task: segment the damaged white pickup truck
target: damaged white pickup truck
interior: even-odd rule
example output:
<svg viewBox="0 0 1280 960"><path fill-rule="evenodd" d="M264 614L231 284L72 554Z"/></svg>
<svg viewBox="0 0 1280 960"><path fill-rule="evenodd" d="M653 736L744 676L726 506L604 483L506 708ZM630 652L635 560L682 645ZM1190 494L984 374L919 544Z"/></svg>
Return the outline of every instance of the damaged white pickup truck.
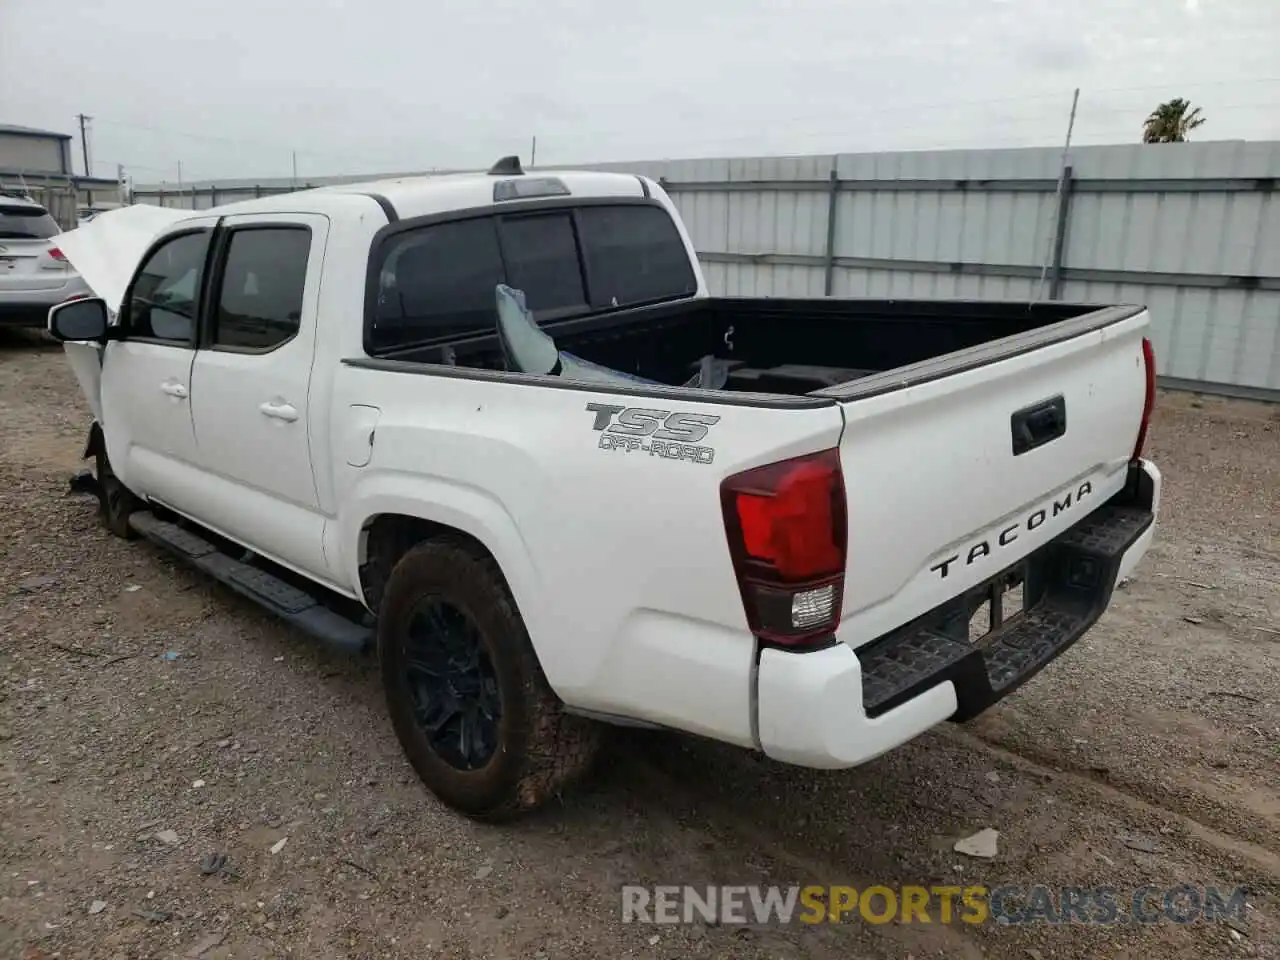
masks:
<svg viewBox="0 0 1280 960"><path fill-rule="evenodd" d="M859 765L943 721L970 719L1032 676L1090 629L1153 539L1161 474L1142 456L1156 378L1143 307L980 302L711 297L675 206L651 179L614 173L525 174L511 157L488 172L325 188L194 212L135 207L104 214L60 239L62 249L100 296L54 307L49 329L65 343L95 416L85 456L95 457L102 516L114 534L146 536L316 637L356 649L376 642L391 718L411 764L438 798L473 817L498 818L538 805L588 765L602 721L690 731L810 768Z"/></svg>

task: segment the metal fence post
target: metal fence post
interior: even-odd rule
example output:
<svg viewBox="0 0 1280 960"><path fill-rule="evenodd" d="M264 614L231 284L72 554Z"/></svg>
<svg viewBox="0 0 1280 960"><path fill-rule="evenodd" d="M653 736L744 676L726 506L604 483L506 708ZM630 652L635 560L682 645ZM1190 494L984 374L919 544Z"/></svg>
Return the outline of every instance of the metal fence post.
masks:
<svg viewBox="0 0 1280 960"><path fill-rule="evenodd" d="M832 297L834 282L836 229L839 194L839 176L837 163L833 163L829 176L828 210L824 273L824 296Z"/></svg>
<svg viewBox="0 0 1280 960"><path fill-rule="evenodd" d="M1070 217L1071 201L1074 190L1073 168L1069 165L1064 167L1062 193L1056 220L1050 282L1050 300L1060 300L1064 283L1063 276L1065 251Z"/></svg>

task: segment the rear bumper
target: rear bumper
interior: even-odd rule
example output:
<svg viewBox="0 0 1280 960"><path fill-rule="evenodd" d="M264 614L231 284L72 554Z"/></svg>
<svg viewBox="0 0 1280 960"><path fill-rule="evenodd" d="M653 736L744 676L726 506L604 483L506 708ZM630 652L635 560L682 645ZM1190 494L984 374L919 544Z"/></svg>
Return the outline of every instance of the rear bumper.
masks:
<svg viewBox="0 0 1280 960"><path fill-rule="evenodd" d="M757 684L757 728L761 749L772 758L809 767L834 768L854 766L889 751L943 721L971 719L1021 685L1067 649L1095 623L1108 606L1116 584L1131 573L1152 542L1160 500L1161 476L1154 464L1142 460L1131 468L1128 485L1121 493L1026 560L1025 612L991 634L980 648L967 641L970 597L960 597L855 651L843 643L805 654L766 648L760 656ZM961 637L956 634L955 623L963 622Z"/></svg>
<svg viewBox="0 0 1280 960"><path fill-rule="evenodd" d="M91 295L91 290L79 274L70 274L64 283L44 289L12 291L0 289L0 325L35 327L46 328L50 308L73 297Z"/></svg>
<svg viewBox="0 0 1280 960"><path fill-rule="evenodd" d="M46 328L48 321L49 305L13 304L0 302L0 326L34 328Z"/></svg>

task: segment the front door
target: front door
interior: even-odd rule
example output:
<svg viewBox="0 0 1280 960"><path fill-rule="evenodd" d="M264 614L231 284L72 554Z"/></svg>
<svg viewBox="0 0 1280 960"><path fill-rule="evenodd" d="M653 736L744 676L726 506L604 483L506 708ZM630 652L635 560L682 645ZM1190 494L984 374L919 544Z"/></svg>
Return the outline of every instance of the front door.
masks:
<svg viewBox="0 0 1280 960"><path fill-rule="evenodd" d="M209 307L192 373L194 426L202 463L213 493L202 510L202 521L277 561L314 576L327 576L322 544L323 524L312 466L308 389L315 346L320 274L328 231L326 216L301 214L255 214L224 217L215 253Z"/></svg>
<svg viewBox="0 0 1280 960"><path fill-rule="evenodd" d="M125 294L120 313L121 338L110 340L103 351L101 393L102 418L108 453L115 473L138 495L153 498L181 510L190 508L197 497L193 482L199 472L191 402L191 373L195 350L201 292L215 217L184 222L182 230L162 239L144 259Z"/></svg>

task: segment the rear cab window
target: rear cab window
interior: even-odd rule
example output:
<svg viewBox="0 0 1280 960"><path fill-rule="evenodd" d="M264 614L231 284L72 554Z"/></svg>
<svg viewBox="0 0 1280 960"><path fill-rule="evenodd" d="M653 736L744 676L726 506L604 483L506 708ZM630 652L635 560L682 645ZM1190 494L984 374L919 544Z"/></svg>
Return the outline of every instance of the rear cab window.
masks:
<svg viewBox="0 0 1280 960"><path fill-rule="evenodd" d="M686 249L670 217L663 208L655 206L599 206L579 209L577 217L586 269L591 279L591 305L595 308L618 307L692 294L697 287Z"/></svg>
<svg viewBox="0 0 1280 960"><path fill-rule="evenodd" d="M48 240L61 232L57 223L44 208L32 205L0 203L0 240Z"/></svg>
<svg viewBox="0 0 1280 960"><path fill-rule="evenodd" d="M507 218L501 221L499 231L506 270L506 283L525 292L527 302L539 321L581 313L587 308L585 281L578 254L572 215L566 212Z"/></svg>
<svg viewBox="0 0 1280 960"><path fill-rule="evenodd" d="M683 242L671 216L659 204L612 202L571 205L525 212L496 212L460 220L434 223L399 231L375 248L372 275L375 284L366 336L366 349L373 355L407 345L494 332L496 322L495 287L501 282L524 291L528 305L540 323L631 306L689 297L696 292L696 278Z"/></svg>

